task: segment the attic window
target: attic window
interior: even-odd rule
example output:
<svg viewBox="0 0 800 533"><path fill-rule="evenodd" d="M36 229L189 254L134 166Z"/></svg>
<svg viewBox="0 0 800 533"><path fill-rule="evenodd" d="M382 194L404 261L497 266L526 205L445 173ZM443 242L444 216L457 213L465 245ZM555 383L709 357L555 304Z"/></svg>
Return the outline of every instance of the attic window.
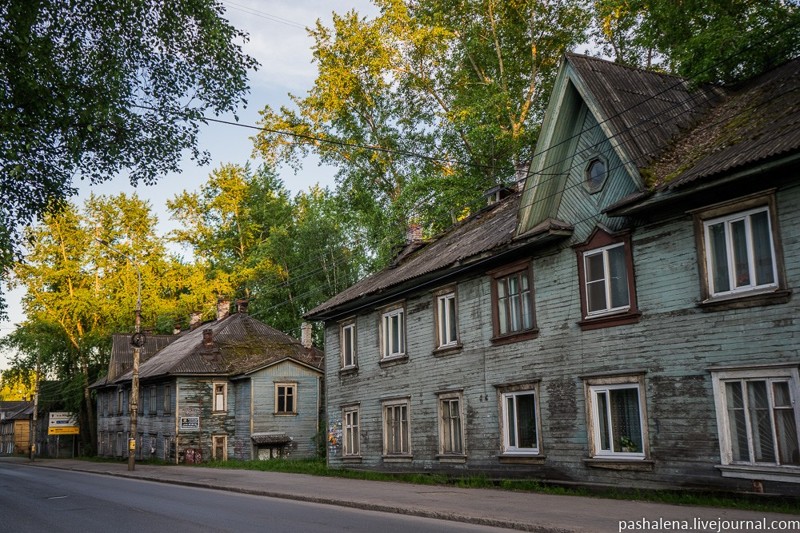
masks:
<svg viewBox="0 0 800 533"><path fill-rule="evenodd" d="M605 161L599 158L593 158L587 164L585 172L585 184L588 192L593 193L598 192L602 187L607 175L607 169Z"/></svg>

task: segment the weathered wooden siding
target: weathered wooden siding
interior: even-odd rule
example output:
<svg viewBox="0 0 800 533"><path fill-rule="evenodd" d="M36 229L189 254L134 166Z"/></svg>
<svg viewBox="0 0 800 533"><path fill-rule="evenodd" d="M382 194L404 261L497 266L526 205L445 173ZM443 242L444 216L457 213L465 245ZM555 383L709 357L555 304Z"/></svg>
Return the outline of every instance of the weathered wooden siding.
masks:
<svg viewBox="0 0 800 533"><path fill-rule="evenodd" d="M317 455L315 439L319 430L319 407L321 387L321 374L309 368L287 361L254 373L251 377L253 405L253 432L283 432L293 439L287 447L288 457L309 458ZM275 395L275 383L296 383L296 415L276 414Z"/></svg>
<svg viewBox="0 0 800 533"><path fill-rule="evenodd" d="M225 458L232 456L234 443L235 427L236 397L233 384L225 379L187 377L177 379L177 385L178 417L199 417L199 428L195 430L178 430L176 442L178 461L182 463L185 459L187 449L200 450L202 460L206 461L212 459L212 436L227 436L227 452ZM213 411L213 383L227 383L226 396L227 408L225 412L219 413Z"/></svg>
<svg viewBox="0 0 800 533"><path fill-rule="evenodd" d="M136 455L137 459L157 459L171 462L175 461L174 447L176 422L175 415L175 380L164 382L140 384L139 408L137 419L137 444ZM124 412L120 415L117 403L119 387L114 387L98 391L97 402L98 436L98 456L127 457L127 449L118 442L120 433L123 440L127 440L130 426L130 415L126 402ZM167 385L171 387L171 401L168 408L164 410L164 389ZM156 388L156 407L151 406L150 395L151 386ZM108 411L104 410L104 401L108 401ZM129 386L124 391L129 394ZM104 394L108 399L104 400Z"/></svg>
<svg viewBox="0 0 800 533"><path fill-rule="evenodd" d="M428 290L406 299L408 361L383 368L379 365L379 315L375 311L356 316L358 373L340 375L339 328L334 322L326 325L326 366L329 433L335 437L341 430L341 407L358 402L361 410L361 467L388 470L402 469L419 471L465 469L509 476L521 475L582 482L615 483L639 487L691 486L749 488L750 481L722 478L714 466L720 462L714 402L709 366L797 361L798 305L796 295L787 303L744 309L706 311L699 309L700 291L693 224L688 215L633 228L633 246L638 304L643 316L637 324L583 331L576 324L581 318L576 254L569 245L585 240L596 223L612 224L602 216L580 216L582 187L566 188L562 204L565 219L577 221L573 241L533 256L536 319L540 331L536 339L500 346L491 345L491 304L489 278L481 273L457 282L459 332L463 349L447 356L433 356L433 299ZM589 467L583 375L643 370L652 471L607 470ZM540 465L501 465L497 384L538 379L544 462ZM467 463L460 466L438 462L437 391L462 388L466 415ZM410 395L411 448L414 460L408 463L389 463L382 460L381 398ZM788 287L795 288L800 281L800 188L783 188L776 194ZM344 466L339 441L328 449L331 466ZM617 190L602 201L607 203L627 189L623 183ZM798 485L782 484L778 490L797 493Z"/></svg>
<svg viewBox="0 0 800 533"><path fill-rule="evenodd" d="M236 396L235 417L234 452L233 458L244 460L249 460L253 458L253 448L251 439L252 429L252 404L251 400L252 388L250 377L233 381Z"/></svg>

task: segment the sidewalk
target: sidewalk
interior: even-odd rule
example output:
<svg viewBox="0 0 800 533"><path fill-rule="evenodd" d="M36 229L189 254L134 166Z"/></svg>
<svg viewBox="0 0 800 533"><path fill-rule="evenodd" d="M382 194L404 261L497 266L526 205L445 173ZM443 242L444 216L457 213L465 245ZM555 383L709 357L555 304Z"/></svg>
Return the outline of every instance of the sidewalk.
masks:
<svg viewBox="0 0 800 533"><path fill-rule="evenodd" d="M775 531L800 531L800 516L737 510L674 505L572 496L560 496L486 489L465 489L447 486L434 486L311 476L307 475L183 466L160 466L137 464L133 472L127 471L127 463L103 463L66 459L38 459L32 463L23 458L14 461L37 467L55 468L237 492L249 494L441 519L539 532L616 532L621 530L634 531L762 531L783 525L772 521L794 521ZM756 521L750 527L737 521ZM726 526L711 521L730 521Z"/></svg>

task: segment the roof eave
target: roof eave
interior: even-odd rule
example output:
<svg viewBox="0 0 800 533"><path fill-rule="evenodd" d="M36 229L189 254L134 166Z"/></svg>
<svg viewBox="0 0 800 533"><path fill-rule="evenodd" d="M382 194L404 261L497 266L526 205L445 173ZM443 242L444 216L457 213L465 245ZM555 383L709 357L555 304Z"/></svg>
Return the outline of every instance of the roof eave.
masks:
<svg viewBox="0 0 800 533"><path fill-rule="evenodd" d="M362 296L321 311L304 315L307 320L324 322L344 318L367 308L401 299L411 293L445 283L455 277L506 259L510 255L549 244L571 236L573 232L572 226L562 221L548 219L527 232L511 240L506 246L482 252L444 268L405 281L378 292Z"/></svg>

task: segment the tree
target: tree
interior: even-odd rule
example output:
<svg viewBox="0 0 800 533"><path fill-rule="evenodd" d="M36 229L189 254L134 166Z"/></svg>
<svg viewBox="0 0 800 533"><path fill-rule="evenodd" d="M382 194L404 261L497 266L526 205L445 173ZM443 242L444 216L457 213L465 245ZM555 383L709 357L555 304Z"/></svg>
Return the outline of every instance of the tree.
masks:
<svg viewBox="0 0 800 533"><path fill-rule="evenodd" d="M0 0L0 194L4 198L0 211L0 274L6 274L21 239L19 229L75 193L74 178L96 184L123 170L129 172L131 183L152 183L165 172L179 172L182 152L188 148L194 157L204 162L208 156L197 149L197 134L205 114L234 111L245 99L248 69L255 68L256 62L241 51L241 42L247 37L223 20L223 7L215 0L177 0L170 2L151 0L32 0L26 1Z"/></svg>
<svg viewBox="0 0 800 533"><path fill-rule="evenodd" d="M600 44L613 53L616 60L638 66L655 66L699 82L733 82L751 77L794 57L800 52L800 5L795 1L755 0L687 0L680 2L669 0L596 0L595 5L599 30L596 35Z"/></svg>
<svg viewBox="0 0 800 533"><path fill-rule="evenodd" d="M268 162L300 165L301 157L313 151L325 162L337 166L339 191L355 209L379 264L387 262L410 220L419 221L431 233L451 224L490 187L513 177L516 164L530 159L547 98L562 54L583 39L590 18L584 0L555 1L533 0L467 2L462 0L405 2L398 0L375 0L382 12L370 21L353 12L334 16L332 29L318 24L311 32L319 74L307 97L293 97L297 110L264 108L262 115L263 131L257 136L256 148Z"/></svg>
<svg viewBox="0 0 800 533"><path fill-rule="evenodd" d="M180 221L183 229L174 231L171 237L178 243L190 246L200 265L206 265L206 279L217 281L217 288L222 296L248 298L250 313L275 327L295 336L299 335L302 315L321 302L354 283L362 275L367 256L361 236L352 220L351 211L343 199L327 190L316 187L292 199L283 183L269 166L262 166L253 171L248 166L224 165L212 172L198 194L185 192L167 202L173 217Z"/></svg>
<svg viewBox="0 0 800 533"><path fill-rule="evenodd" d="M57 399L68 409L79 413L85 422L82 436L87 449L92 449L96 441L93 399L87 387L107 370L111 333L132 330L141 273L142 320L144 329L148 330L166 316L170 319L188 313L201 297L210 298L204 279L197 279L196 270L167 256L163 240L155 234L156 220L149 205L137 197L121 194L109 197L92 195L81 210L68 202L61 210L45 214L42 224L32 227L25 233L30 246L25 261L15 264L12 282L27 289L22 302L26 321L1 343L15 354L7 376L24 376L40 368L43 375L66 384L61 389L50 393L51 399Z"/></svg>

